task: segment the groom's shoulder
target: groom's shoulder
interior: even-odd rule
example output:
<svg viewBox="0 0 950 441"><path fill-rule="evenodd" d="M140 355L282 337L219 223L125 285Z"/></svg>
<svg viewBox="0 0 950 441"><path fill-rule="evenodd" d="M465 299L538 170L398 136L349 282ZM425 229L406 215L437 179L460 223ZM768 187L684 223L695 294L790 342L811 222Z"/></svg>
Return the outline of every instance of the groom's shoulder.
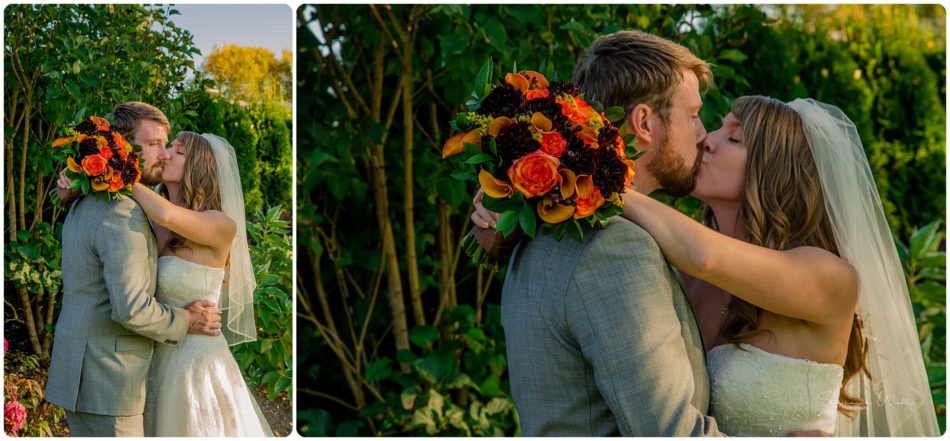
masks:
<svg viewBox="0 0 950 441"><path fill-rule="evenodd" d="M145 219L145 214L141 207L130 197L124 196L114 199L101 198L92 196L85 196L82 200L78 201L80 212L87 213L90 217L98 222L104 222L108 220L121 222L126 219L131 222L137 222Z"/></svg>
<svg viewBox="0 0 950 441"><path fill-rule="evenodd" d="M610 219L606 227L596 231L585 248L597 248L618 246L629 247L636 247L646 250L654 250L659 253L659 248L652 236L644 229L637 224L620 216L616 216Z"/></svg>

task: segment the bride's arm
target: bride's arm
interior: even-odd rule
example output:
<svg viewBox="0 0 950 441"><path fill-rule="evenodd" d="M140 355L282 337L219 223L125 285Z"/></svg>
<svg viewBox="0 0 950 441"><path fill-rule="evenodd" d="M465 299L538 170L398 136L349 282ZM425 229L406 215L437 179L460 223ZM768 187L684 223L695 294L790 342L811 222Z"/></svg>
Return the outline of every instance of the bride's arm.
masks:
<svg viewBox="0 0 950 441"><path fill-rule="evenodd" d="M190 241L215 248L224 248L229 247L236 233L236 225L230 218L221 211L211 210L200 212L178 206L171 202L141 183L136 183L132 190L132 196L145 212L148 218L157 224L166 228Z"/></svg>
<svg viewBox="0 0 950 441"><path fill-rule="evenodd" d="M852 315L857 299L858 276L851 265L828 251L815 247L800 247L785 251L779 251L750 244L716 232L672 208L643 194L628 189L624 194L624 217L638 224L653 236L668 261L685 273L708 282L750 303L777 314L817 323L827 323Z"/></svg>

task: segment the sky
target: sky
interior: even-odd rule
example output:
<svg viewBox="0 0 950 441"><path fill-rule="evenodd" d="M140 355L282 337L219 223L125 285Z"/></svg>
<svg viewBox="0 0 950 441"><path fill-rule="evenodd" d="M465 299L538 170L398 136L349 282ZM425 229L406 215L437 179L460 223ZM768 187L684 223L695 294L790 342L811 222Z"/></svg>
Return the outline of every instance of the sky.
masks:
<svg viewBox="0 0 950 441"><path fill-rule="evenodd" d="M245 46L269 48L278 59L283 49L292 49L292 34L294 29L293 12L288 5L243 5L233 4L213 5L175 4L174 8L182 13L171 17L172 22L193 34L195 46L201 51L201 55L195 55L195 65L201 67L204 56L210 53L215 45L235 44Z"/></svg>

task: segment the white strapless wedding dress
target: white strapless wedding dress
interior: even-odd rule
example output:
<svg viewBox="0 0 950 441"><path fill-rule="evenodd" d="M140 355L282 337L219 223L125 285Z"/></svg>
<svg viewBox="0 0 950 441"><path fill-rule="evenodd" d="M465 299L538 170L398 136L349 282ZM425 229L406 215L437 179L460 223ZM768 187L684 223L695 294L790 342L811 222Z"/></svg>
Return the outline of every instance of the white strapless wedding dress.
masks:
<svg viewBox="0 0 950 441"><path fill-rule="evenodd" d="M157 345L150 369L144 418L146 436L176 437L187 436L214 437L258 437L274 436L249 389L223 335L214 337L190 334L177 346ZM224 269L210 267L190 262L175 256L161 256L158 261L157 298L163 303L173 306L182 307L195 300L210 300L218 303L224 276Z"/></svg>
<svg viewBox="0 0 950 441"><path fill-rule="evenodd" d="M774 354L748 344L741 344L741 350L731 343L713 348L707 353L707 362L711 387L711 415L716 419L720 431L729 436L787 436L790 432L816 430L834 434L837 420L837 408L844 368L835 364L821 363Z"/></svg>

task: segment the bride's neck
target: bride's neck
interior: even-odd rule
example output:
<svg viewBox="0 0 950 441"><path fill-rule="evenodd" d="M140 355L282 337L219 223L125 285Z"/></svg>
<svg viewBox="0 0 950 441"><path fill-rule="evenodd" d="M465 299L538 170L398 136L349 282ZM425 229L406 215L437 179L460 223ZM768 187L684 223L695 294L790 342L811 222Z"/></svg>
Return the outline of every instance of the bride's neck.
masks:
<svg viewBox="0 0 950 441"><path fill-rule="evenodd" d="M178 183L163 183L168 195L168 199L173 203L180 206L182 202L181 199L181 185Z"/></svg>
<svg viewBox="0 0 950 441"><path fill-rule="evenodd" d="M745 238L744 230L738 225L739 202L726 202L718 201L716 202L710 202L707 204L712 211L714 216L720 233L728 236L742 240Z"/></svg>

